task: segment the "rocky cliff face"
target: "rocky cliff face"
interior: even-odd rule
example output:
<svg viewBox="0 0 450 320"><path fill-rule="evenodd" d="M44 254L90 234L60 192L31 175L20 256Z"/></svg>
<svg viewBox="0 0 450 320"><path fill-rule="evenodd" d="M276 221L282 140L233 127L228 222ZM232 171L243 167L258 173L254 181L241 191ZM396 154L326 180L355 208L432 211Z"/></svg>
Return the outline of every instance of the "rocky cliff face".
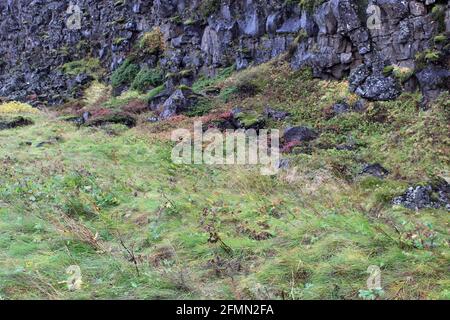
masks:
<svg viewBox="0 0 450 320"><path fill-rule="evenodd" d="M136 48L139 41L147 32L159 28L164 39L164 51L156 53L151 52L139 60L140 67L160 67L164 73L172 75L165 84L168 96L180 84L190 85L198 74L214 74L218 68L235 64L238 69L261 63L283 54L295 68L311 66L316 77L341 79L348 76L352 90L365 99L374 100L387 100L396 98L402 90L414 90L420 87L423 92L425 103L434 98L441 92L449 89L449 55L450 9L448 1L423 0L419 1L391 0L350 0L310 1L311 5L303 8L296 1L274 0L221 0L97 0L60 1L40 0L0 0L0 95L9 99L24 100L37 104L57 104L74 95L93 78L85 74L67 74L61 67L65 64L90 57L98 59L106 72L102 76L104 81ZM80 28L69 27L77 15L76 8L80 8Z"/></svg>

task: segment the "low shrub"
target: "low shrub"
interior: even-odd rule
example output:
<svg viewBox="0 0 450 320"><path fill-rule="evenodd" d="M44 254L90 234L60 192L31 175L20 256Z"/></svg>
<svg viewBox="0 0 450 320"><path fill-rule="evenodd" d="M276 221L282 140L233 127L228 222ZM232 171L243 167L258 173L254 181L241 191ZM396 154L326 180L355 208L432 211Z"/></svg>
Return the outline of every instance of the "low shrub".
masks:
<svg viewBox="0 0 450 320"><path fill-rule="evenodd" d="M160 70L156 69L143 68L145 69L141 69L134 79L131 85L131 89L143 92L147 90L151 87L154 87L158 86L162 84L162 74Z"/></svg>
<svg viewBox="0 0 450 320"><path fill-rule="evenodd" d="M146 32L140 39L138 43L138 47L143 53L148 54L158 54L164 52L165 48L165 43L164 39L163 34L160 28L156 28L149 32Z"/></svg>
<svg viewBox="0 0 450 320"><path fill-rule="evenodd" d="M130 59L126 59L123 64L116 69L113 73L111 77L111 83L114 88L118 87L122 85L130 84L135 78L138 75L139 71L139 66L133 63L132 63Z"/></svg>

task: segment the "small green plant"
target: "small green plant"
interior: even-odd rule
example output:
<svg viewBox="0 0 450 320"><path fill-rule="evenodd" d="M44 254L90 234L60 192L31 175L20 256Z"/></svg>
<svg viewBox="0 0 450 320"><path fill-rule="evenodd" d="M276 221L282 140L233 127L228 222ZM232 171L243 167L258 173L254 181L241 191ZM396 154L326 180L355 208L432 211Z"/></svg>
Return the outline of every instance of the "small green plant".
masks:
<svg viewBox="0 0 450 320"><path fill-rule="evenodd" d="M151 87L155 87L160 85L161 83L162 85L162 74L160 70L156 69L142 68L136 76L131 85L131 90L136 90L140 92L144 92Z"/></svg>
<svg viewBox="0 0 450 320"><path fill-rule="evenodd" d="M426 63L435 62L439 61L441 58L441 52L437 50L428 49L424 51L416 54L415 59L416 62L419 69L423 68L426 64Z"/></svg>
<svg viewBox="0 0 450 320"><path fill-rule="evenodd" d="M165 87L164 85L159 85L161 86L156 87L148 92L145 99L150 100L152 99L159 94L164 91Z"/></svg>
<svg viewBox="0 0 450 320"><path fill-rule="evenodd" d="M131 62L132 61L128 59L124 61L124 62L121 66L114 71L111 77L111 83L113 87L118 87L125 84L130 84L135 78L139 72L139 66Z"/></svg>
<svg viewBox="0 0 450 320"><path fill-rule="evenodd" d="M439 60L441 56L441 53L439 51L435 50L428 50L425 55L425 59L430 62L434 62Z"/></svg>
<svg viewBox="0 0 450 320"><path fill-rule="evenodd" d="M163 34L160 28L156 27L151 31L145 33L140 39L138 43L138 47L143 53L148 54L158 54L165 51L165 43L164 39Z"/></svg>
<svg viewBox="0 0 450 320"><path fill-rule="evenodd" d="M448 41L448 37L444 34L440 34L436 36L435 36L433 40L434 40L434 43L439 44L444 43Z"/></svg>
<svg viewBox="0 0 450 320"><path fill-rule="evenodd" d="M211 111L213 107L213 103L211 99L205 98L200 98L198 102L188 111L186 113L187 116L191 117L202 116L206 114L210 111Z"/></svg>
<svg viewBox="0 0 450 320"><path fill-rule="evenodd" d="M118 46L122 44L122 42L123 42L127 39L120 37L119 38L115 38L113 41L113 44L116 46Z"/></svg>
<svg viewBox="0 0 450 320"><path fill-rule="evenodd" d="M235 70L235 65L233 65L220 70L216 76L211 78L205 77L201 77L193 84L192 88L194 92L199 93L204 90L213 87L226 79L231 76L231 75Z"/></svg>
<svg viewBox="0 0 450 320"><path fill-rule="evenodd" d="M391 75L394 69L394 66L393 65L389 65L389 66L384 67L383 71L383 75L387 76Z"/></svg>
<svg viewBox="0 0 450 320"><path fill-rule="evenodd" d="M383 70L383 74L386 76L390 76L392 75L402 83L406 82L413 74L415 70L406 67L402 67L395 65L389 65L391 66L386 66Z"/></svg>
<svg viewBox="0 0 450 320"><path fill-rule="evenodd" d="M371 289L369 290L359 290L359 298L363 299L364 300L375 300L378 298L383 296L384 295L384 291L379 289Z"/></svg>
<svg viewBox="0 0 450 320"><path fill-rule="evenodd" d="M296 4L297 4L303 9L309 11L307 12L311 12L320 5L326 1L327 0L286 0L285 3L289 5Z"/></svg>

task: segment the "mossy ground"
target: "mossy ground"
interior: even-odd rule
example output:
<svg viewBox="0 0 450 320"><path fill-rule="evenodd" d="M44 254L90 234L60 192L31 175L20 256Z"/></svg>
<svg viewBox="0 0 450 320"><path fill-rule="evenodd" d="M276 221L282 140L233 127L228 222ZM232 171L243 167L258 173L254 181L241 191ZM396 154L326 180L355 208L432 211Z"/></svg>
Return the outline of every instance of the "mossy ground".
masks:
<svg viewBox="0 0 450 320"><path fill-rule="evenodd" d="M420 98L418 94L404 94L397 101L371 104L366 112L345 114L330 118L325 111L336 101L355 102L356 97L349 93L345 82L312 80L308 71L291 72L287 65L275 62L216 80L193 86L204 91L210 85L220 88L222 93L208 98L213 114L195 118L181 117L155 124L140 121L135 128L128 130L118 124L101 128L77 127L61 120L53 113L31 114L36 125L0 132L0 299L57 299L202 299L361 299L360 290L366 290L367 268L373 264L382 269L383 294L370 297L382 299L425 299L450 298L448 211L435 209L416 212L391 205L391 198L402 193L409 184L424 181L433 175L449 177L448 94L426 112L418 108ZM271 177L259 175L258 168L243 166L217 167L173 164L170 158L172 144L169 139L171 129L190 126L194 120L206 119L237 106L260 112L267 106L291 112L292 116L283 122L269 122L268 126L309 125L321 131L321 137L311 145L311 152L287 155L292 161L291 168ZM392 173L385 179L359 175L362 164L379 162ZM71 264L81 267L83 283L80 290L69 291L65 282L69 276L64 272ZM339 151L332 147L351 141L359 147L353 151ZM53 141L40 148L35 146L42 141ZM119 107L121 100L113 99L114 108Z"/></svg>

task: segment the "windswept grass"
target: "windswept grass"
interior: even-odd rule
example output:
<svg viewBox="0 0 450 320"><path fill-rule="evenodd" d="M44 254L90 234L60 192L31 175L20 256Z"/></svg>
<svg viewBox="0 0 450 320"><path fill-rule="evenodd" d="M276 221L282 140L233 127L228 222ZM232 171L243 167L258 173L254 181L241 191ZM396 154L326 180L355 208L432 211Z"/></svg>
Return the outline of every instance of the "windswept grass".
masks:
<svg viewBox="0 0 450 320"><path fill-rule="evenodd" d="M104 128L78 128L48 115L31 115L36 125L0 132L0 298L5 299L191 299L200 298L223 299L426 299L449 298L448 264L449 254L448 212L442 209L430 209L417 212L390 205L392 197L404 191L411 182L425 181L429 173L448 177L448 95L425 112L416 108L420 97L416 94L404 94L398 101L370 104L366 112L344 114L330 118L323 112L337 101L356 102L345 83L313 80L308 70L292 72L287 65L274 63L241 73L233 73L216 82L203 80L195 87L200 90L216 85L223 91L250 82L257 87L252 93L236 91L225 101L218 96L210 98L215 102L213 111L225 111L237 105L260 113L266 106L291 112L291 117L281 122L268 121L268 125L281 128L299 124L312 126L321 131L321 137L311 145L312 152L287 155L291 162L290 168L273 177L261 176L257 168L244 166L222 167L174 165L170 158L173 143L167 139L172 129L203 118L190 119L181 117L157 124L141 123L135 128L112 135ZM386 179L359 175L362 163L380 162L392 172ZM367 292L368 266L379 266L382 272L382 292ZM67 285L67 267L79 265L82 275L82 289L70 291ZM333 146L351 141L357 146L356 150L336 150ZM49 140L54 142L37 149L37 143ZM127 99L125 95L109 102Z"/></svg>

